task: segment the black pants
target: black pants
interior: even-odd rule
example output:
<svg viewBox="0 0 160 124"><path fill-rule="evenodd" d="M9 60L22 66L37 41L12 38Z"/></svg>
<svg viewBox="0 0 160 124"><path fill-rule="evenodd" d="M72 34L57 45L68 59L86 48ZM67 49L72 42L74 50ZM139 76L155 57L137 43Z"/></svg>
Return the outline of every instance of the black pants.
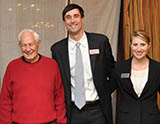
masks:
<svg viewBox="0 0 160 124"><path fill-rule="evenodd" d="M98 103L94 104L89 104L85 106L80 110L73 104L75 103L72 103L71 124L107 124L107 122L105 118L101 108L100 103L96 104Z"/></svg>

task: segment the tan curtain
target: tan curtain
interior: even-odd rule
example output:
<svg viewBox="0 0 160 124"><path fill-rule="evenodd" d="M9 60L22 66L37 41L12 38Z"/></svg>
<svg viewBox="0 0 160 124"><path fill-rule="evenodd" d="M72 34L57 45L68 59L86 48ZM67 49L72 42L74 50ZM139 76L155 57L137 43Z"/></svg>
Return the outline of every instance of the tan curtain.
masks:
<svg viewBox="0 0 160 124"><path fill-rule="evenodd" d="M86 17L85 18L85 22L84 27L86 31L90 32L94 32L106 34L109 38L112 46L112 51L115 58L116 58L117 50L118 29L119 19L120 8L121 0L0 0L0 39L0 81L2 80L7 64L12 60L22 55L18 46L18 41L17 36L20 30L27 28L31 28L39 32L41 38L41 42L40 53L49 57L50 57L50 46L57 41L65 37L66 35L66 30L62 22L61 12L66 4L71 3L75 3L79 4L84 8ZM113 100L113 105L115 106L115 98ZM115 108L113 106L113 115L115 112ZM1 88L1 82L0 84L0 90Z"/></svg>
<svg viewBox="0 0 160 124"><path fill-rule="evenodd" d="M51 44L52 44L61 39L66 35L65 27L64 27L61 14L62 10L66 4L67 4L68 0L0 0L0 81L2 80L7 64L12 60L22 55L18 45L18 34L21 30L25 28L29 28L33 29L39 33L40 34L41 42L40 50L39 52L43 55L50 57L50 50ZM0 83L0 90L1 88L1 81Z"/></svg>
<svg viewBox="0 0 160 124"><path fill-rule="evenodd" d="M160 0L123 0L123 7L124 5L123 11L124 15L123 16L124 23L123 24L123 36L125 52L125 59L129 58L131 55L130 47L129 46L130 37L134 30L140 29L144 29L147 33L148 32L152 42L152 46L149 52L149 56L154 59L158 61L160 61ZM160 106L160 100L159 98L158 103Z"/></svg>
<svg viewBox="0 0 160 124"><path fill-rule="evenodd" d="M117 54L117 42L118 36L119 20L119 16L120 10L121 0L70 0L71 4L72 3L80 4L84 9L85 13L85 22L84 27L86 31L90 32L94 32L106 34L109 38L112 47L112 51L115 58L116 60Z"/></svg>
<svg viewBox="0 0 160 124"><path fill-rule="evenodd" d="M85 20L84 29L89 32L94 32L106 34L109 38L112 48L112 50L115 60L117 56L117 44L118 34L119 22L119 18L120 10L121 0L72 0L69 2L79 4L84 8L85 14ZM116 101L116 94L115 91L112 95L113 115L113 122L115 123Z"/></svg>

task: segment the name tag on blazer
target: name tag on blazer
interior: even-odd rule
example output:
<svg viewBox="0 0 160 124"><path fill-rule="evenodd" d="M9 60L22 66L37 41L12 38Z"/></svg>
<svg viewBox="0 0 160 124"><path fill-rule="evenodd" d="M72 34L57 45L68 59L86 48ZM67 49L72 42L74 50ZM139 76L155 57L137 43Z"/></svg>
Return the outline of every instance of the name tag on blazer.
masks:
<svg viewBox="0 0 160 124"><path fill-rule="evenodd" d="M128 73L121 73L121 78L129 78L130 74Z"/></svg>
<svg viewBox="0 0 160 124"><path fill-rule="evenodd" d="M100 53L99 49L93 49L89 50L90 55L100 54Z"/></svg>

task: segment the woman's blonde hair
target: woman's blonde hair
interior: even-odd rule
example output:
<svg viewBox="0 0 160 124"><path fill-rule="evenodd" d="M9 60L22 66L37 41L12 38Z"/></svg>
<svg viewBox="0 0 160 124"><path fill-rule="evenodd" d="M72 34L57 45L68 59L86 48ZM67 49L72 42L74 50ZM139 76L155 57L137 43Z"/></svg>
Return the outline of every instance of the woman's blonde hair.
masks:
<svg viewBox="0 0 160 124"><path fill-rule="evenodd" d="M136 30L136 32L135 30L133 34L132 34L130 42L132 43L133 38L136 37L141 39L147 43L148 44L150 44L151 41L150 40L148 33L143 30Z"/></svg>

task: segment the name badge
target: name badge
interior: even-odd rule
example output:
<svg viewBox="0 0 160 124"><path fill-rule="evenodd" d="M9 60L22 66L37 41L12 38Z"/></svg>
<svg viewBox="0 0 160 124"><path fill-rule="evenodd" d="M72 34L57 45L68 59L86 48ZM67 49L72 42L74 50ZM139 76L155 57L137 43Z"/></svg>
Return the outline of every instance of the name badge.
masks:
<svg viewBox="0 0 160 124"><path fill-rule="evenodd" d="M121 76L121 78L129 78L130 74L128 73L122 73Z"/></svg>
<svg viewBox="0 0 160 124"><path fill-rule="evenodd" d="M100 54L100 53L99 49L93 49L89 50L89 53L92 55L96 54Z"/></svg>

